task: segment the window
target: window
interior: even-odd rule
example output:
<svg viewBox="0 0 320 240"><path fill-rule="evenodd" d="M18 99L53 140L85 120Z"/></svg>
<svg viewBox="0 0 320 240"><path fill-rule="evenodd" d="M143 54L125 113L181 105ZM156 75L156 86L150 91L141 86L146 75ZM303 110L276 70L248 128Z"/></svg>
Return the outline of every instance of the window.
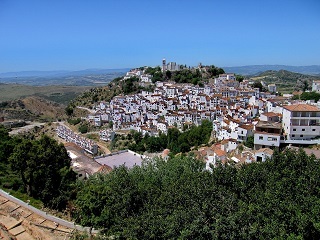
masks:
<svg viewBox="0 0 320 240"><path fill-rule="evenodd" d="M295 137L295 134L293 134L292 137Z"/></svg>
<svg viewBox="0 0 320 240"><path fill-rule="evenodd" d="M296 131L295 127L293 130L294 131Z"/></svg>
<svg viewBox="0 0 320 240"><path fill-rule="evenodd" d="M312 131L316 131L316 129L312 129Z"/></svg>
<svg viewBox="0 0 320 240"><path fill-rule="evenodd" d="M305 129L302 129L302 131L305 131Z"/></svg>
<svg viewBox="0 0 320 240"><path fill-rule="evenodd" d="M268 137L268 141L277 141L277 138L273 137Z"/></svg>
<svg viewBox="0 0 320 240"><path fill-rule="evenodd" d="M303 137L303 135L300 135L300 137Z"/></svg>
<svg viewBox="0 0 320 240"><path fill-rule="evenodd" d="M259 136L259 140L263 140L263 136Z"/></svg>

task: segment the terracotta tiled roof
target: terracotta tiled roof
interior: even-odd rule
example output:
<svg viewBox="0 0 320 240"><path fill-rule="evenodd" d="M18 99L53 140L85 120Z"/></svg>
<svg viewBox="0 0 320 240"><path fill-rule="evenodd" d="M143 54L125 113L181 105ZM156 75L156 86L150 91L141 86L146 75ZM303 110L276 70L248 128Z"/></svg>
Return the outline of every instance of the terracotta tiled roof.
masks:
<svg viewBox="0 0 320 240"><path fill-rule="evenodd" d="M267 112L260 114L268 117L280 116L276 113L272 112Z"/></svg>
<svg viewBox="0 0 320 240"><path fill-rule="evenodd" d="M225 156L226 154L226 152L220 149L215 149L214 152L215 152L217 156L222 157L220 156Z"/></svg>
<svg viewBox="0 0 320 240"><path fill-rule="evenodd" d="M223 145L228 143L230 141L227 139L225 139L221 141L222 146Z"/></svg>
<svg viewBox="0 0 320 240"><path fill-rule="evenodd" d="M296 111L298 112L305 111L309 112L311 111L320 112L320 109L318 107L306 104L295 104L297 105L292 105L284 106L284 108L292 112Z"/></svg>
<svg viewBox="0 0 320 240"><path fill-rule="evenodd" d="M240 125L239 128L242 128L248 130L252 130L253 129L253 125L251 124L242 124L244 125Z"/></svg>

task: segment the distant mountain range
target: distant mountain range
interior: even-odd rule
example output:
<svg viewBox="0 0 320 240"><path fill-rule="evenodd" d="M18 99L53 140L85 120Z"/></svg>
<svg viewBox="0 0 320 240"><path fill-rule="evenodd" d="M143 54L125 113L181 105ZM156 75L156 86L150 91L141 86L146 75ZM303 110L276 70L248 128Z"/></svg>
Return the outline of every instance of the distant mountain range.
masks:
<svg viewBox="0 0 320 240"><path fill-rule="evenodd" d="M11 78L16 77L14 78L21 77L58 77L77 76L81 76L93 74L93 75L104 74L108 74L118 72L122 73L130 70L130 68L126 68L122 69L88 69L76 71L59 70L55 71L28 71L10 72L0 73L0 78Z"/></svg>
<svg viewBox="0 0 320 240"><path fill-rule="evenodd" d="M68 71L64 70L54 71L28 71L12 72L0 73L0 83L13 83L18 84L39 86L58 85L90 86L100 86L108 83L117 77L124 76L131 68L124 68L122 69L88 69L76 71ZM247 76L257 76L262 73L269 70L274 71L285 70L296 73L312 75L320 78L320 65L300 66L276 65L250 65L246 66L228 67L223 67L224 71L230 73L234 73Z"/></svg>
<svg viewBox="0 0 320 240"><path fill-rule="evenodd" d="M249 65L247 66L226 67L223 67L224 71L230 73L234 73L247 76L250 75L257 75L261 73L269 70L273 70L277 71L282 70L286 70L292 72L317 76L320 76L320 65L300 66L277 65Z"/></svg>
<svg viewBox="0 0 320 240"><path fill-rule="evenodd" d="M128 67L124 69L89 69L77 71L63 71L65 70L57 71L28 71L12 72L0 73L0 83L13 83L18 84L39 86L58 85L64 85L87 86L95 86L104 85L108 83L117 77L124 76L126 72L130 70Z"/></svg>

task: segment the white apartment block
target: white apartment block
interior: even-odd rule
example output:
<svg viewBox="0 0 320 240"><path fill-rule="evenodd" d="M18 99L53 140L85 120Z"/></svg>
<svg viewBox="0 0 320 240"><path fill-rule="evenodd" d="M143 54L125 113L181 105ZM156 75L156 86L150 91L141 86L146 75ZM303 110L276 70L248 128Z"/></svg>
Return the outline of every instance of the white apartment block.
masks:
<svg viewBox="0 0 320 240"><path fill-rule="evenodd" d="M243 125L239 125L238 128L237 132L238 134L238 139L237 139L239 142L243 142L247 141L248 137L253 135L253 130L254 126L251 124L241 124Z"/></svg>
<svg viewBox="0 0 320 240"><path fill-rule="evenodd" d="M315 144L317 141L320 142L319 140L314 140L320 136L320 109L316 106L305 104L297 104L295 105L289 105L283 107L283 123L282 121L283 126L284 134L286 138L286 143Z"/></svg>
<svg viewBox="0 0 320 240"><path fill-rule="evenodd" d="M276 84L269 84L268 87L268 91L272 93L275 93L277 91Z"/></svg>
<svg viewBox="0 0 320 240"><path fill-rule="evenodd" d="M314 91L320 93L320 80L314 80L312 84L312 91Z"/></svg>
<svg viewBox="0 0 320 240"><path fill-rule="evenodd" d="M236 80L235 74L231 73L226 73L228 74L220 74L219 77L221 80Z"/></svg>
<svg viewBox="0 0 320 240"><path fill-rule="evenodd" d="M268 121L259 121L257 125L255 126L254 141L254 146L255 150L268 147L280 147L281 133L282 128L281 123L272 122Z"/></svg>

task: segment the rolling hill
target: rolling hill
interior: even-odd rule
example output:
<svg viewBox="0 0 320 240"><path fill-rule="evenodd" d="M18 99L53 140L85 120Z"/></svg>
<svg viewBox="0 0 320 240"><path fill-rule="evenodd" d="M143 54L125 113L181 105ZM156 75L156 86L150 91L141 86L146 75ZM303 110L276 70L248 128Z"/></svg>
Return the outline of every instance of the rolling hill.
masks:
<svg viewBox="0 0 320 240"><path fill-rule="evenodd" d="M36 120L39 121L54 120L66 117L65 112L65 106L51 101L46 100L46 99L34 96L31 96L17 100L2 102L0 104L0 117L4 117L7 120L13 119L18 120L25 120L32 121Z"/></svg>
<svg viewBox="0 0 320 240"><path fill-rule="evenodd" d="M263 82L267 85L268 84L275 83L277 86L278 90L286 92L288 92L296 90L303 90L305 83L310 87L311 87L313 79L314 80L319 79L319 77L292 72L285 70L273 71L275 70L269 70L256 75L249 77L253 80L258 80Z"/></svg>
<svg viewBox="0 0 320 240"><path fill-rule="evenodd" d="M35 86L15 84L0 84L0 102L13 100L30 96L36 96L44 98L48 100L63 104L67 104L79 94L91 88L87 86Z"/></svg>
<svg viewBox="0 0 320 240"><path fill-rule="evenodd" d="M223 67L223 69L227 72L234 73L247 76L250 75L254 75L259 74L263 72L271 70L275 71L286 70L292 72L310 75L314 75L315 76L320 74L320 65L300 66L277 65L276 65L250 65L246 66L227 67Z"/></svg>

